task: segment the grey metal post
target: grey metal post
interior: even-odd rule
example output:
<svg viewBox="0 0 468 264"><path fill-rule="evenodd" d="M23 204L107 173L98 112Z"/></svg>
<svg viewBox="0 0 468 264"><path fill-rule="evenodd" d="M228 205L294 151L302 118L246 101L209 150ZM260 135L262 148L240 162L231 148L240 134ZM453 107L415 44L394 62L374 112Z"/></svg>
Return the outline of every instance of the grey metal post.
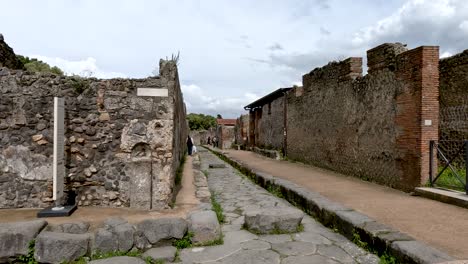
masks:
<svg viewBox="0 0 468 264"><path fill-rule="evenodd" d="M433 162L434 154L434 147L435 143L434 140L431 140L430 143L429 164L430 168L429 169L429 174L430 186L433 187L433 170L434 160Z"/></svg>
<svg viewBox="0 0 468 264"><path fill-rule="evenodd" d="M468 141L466 141L464 142L465 148L465 179L465 191L468 196Z"/></svg>

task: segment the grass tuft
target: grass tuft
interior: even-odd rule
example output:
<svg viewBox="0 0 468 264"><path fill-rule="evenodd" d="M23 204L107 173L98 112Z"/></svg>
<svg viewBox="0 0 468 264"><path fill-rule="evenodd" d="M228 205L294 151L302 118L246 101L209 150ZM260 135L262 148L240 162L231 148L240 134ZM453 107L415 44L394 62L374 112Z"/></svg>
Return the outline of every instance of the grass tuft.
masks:
<svg viewBox="0 0 468 264"><path fill-rule="evenodd" d="M211 201L213 209L214 213L215 212L219 223L221 224L225 222L225 217L223 213L223 210L221 206L217 201L215 197L217 195L215 194L214 193L211 197Z"/></svg>

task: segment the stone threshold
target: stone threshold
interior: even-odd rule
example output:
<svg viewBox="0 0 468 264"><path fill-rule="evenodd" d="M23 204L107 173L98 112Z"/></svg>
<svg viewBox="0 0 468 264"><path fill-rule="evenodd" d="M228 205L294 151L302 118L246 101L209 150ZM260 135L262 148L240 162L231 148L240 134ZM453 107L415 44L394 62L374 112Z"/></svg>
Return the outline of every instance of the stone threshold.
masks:
<svg viewBox="0 0 468 264"><path fill-rule="evenodd" d="M357 242L361 245L365 243L367 247L382 255L386 253L395 257L399 263L439 263L454 260L454 258L443 252L427 245L413 238L406 234L400 232L350 208L346 207L339 203L334 202L315 192L309 190L289 181L275 177L266 173L252 169L247 165L225 153L209 148L214 153L249 177L253 181L257 184L266 189L272 189L280 191L284 199L306 212L324 225L338 231L352 241Z"/></svg>
<svg viewBox="0 0 468 264"><path fill-rule="evenodd" d="M451 190L429 187L419 187L415 188L415 192L420 195L426 198L453 205L461 207L468 208L468 197L465 193L453 190Z"/></svg>

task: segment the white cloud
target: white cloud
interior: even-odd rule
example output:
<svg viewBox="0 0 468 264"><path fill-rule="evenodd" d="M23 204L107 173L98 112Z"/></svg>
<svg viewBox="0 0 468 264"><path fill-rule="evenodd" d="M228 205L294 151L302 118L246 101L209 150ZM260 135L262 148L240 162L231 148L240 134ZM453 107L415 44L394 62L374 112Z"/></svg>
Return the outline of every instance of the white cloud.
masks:
<svg viewBox="0 0 468 264"><path fill-rule="evenodd" d="M440 56L440 58L444 58L449 57L453 55L452 53L445 51L447 52L443 52Z"/></svg>
<svg viewBox="0 0 468 264"><path fill-rule="evenodd" d="M439 45L442 53L448 51L453 52L460 52L465 48L468 41L468 21L465 20L468 16L468 6L466 0L409 0L404 5L391 15L380 20L374 25L363 28L354 34L351 42L354 47L360 46L369 48L380 44L384 42L399 42L408 43L411 47L422 45Z"/></svg>
<svg viewBox="0 0 468 264"><path fill-rule="evenodd" d="M467 48L468 38L468 0L368 0L341 1L321 0L265 0L251 1L207 0L201 1L99 0L62 1L50 0L22 0L3 5L0 21L2 33L18 54L42 54L41 59L64 70L68 73L83 74L93 72L96 77L107 78L119 76L140 77L148 76L157 65L158 60L180 50L181 57L179 75L186 92L185 98L190 111L215 113L219 109L228 113L238 112L257 95L263 96L280 87L288 87L292 82L301 80L302 75L331 61L353 56L364 57L364 70L366 50L385 42L403 42L412 48L422 45L441 45L441 56L453 55ZM11 23L20 12L25 18L24 23Z"/></svg>
<svg viewBox="0 0 468 264"><path fill-rule="evenodd" d="M72 61L57 57L53 58L45 56L37 55L33 55L32 58L36 58L47 63L52 66L56 66L60 68L67 75L78 75L86 77L93 77L105 79L120 77L126 77L126 75L122 73L105 71L101 69L97 66L97 62L95 58L91 57L82 60Z"/></svg>
<svg viewBox="0 0 468 264"><path fill-rule="evenodd" d="M246 93L239 97L213 97L206 94L205 90L198 86L193 84L186 85L182 84L181 87L184 97L185 102L189 113L206 113L215 116L220 113L224 118L235 118L245 111L243 111L243 107L256 100L260 97L252 93Z"/></svg>
<svg viewBox="0 0 468 264"><path fill-rule="evenodd" d="M468 33L468 20L464 20L461 24L460 22L459 28L465 32L467 35Z"/></svg>

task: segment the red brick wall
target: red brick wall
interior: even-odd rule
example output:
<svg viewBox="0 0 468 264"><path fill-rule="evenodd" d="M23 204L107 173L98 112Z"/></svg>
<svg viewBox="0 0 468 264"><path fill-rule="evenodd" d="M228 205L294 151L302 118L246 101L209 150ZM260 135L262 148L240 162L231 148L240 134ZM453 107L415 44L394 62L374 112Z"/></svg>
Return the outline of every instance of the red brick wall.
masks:
<svg viewBox="0 0 468 264"><path fill-rule="evenodd" d="M396 78L403 83L403 90L398 94L396 99L397 105L397 113L395 117L395 122L400 132L396 139L396 143L397 147L402 154L402 160L398 163L404 173L400 183L400 188L404 189L426 183L429 175L429 140L438 140L438 128L439 104L438 100L439 72L438 68L439 58L438 47L430 47L424 46L406 52L401 54L397 57L398 64L397 65ZM430 122L432 125L425 125L425 122Z"/></svg>

